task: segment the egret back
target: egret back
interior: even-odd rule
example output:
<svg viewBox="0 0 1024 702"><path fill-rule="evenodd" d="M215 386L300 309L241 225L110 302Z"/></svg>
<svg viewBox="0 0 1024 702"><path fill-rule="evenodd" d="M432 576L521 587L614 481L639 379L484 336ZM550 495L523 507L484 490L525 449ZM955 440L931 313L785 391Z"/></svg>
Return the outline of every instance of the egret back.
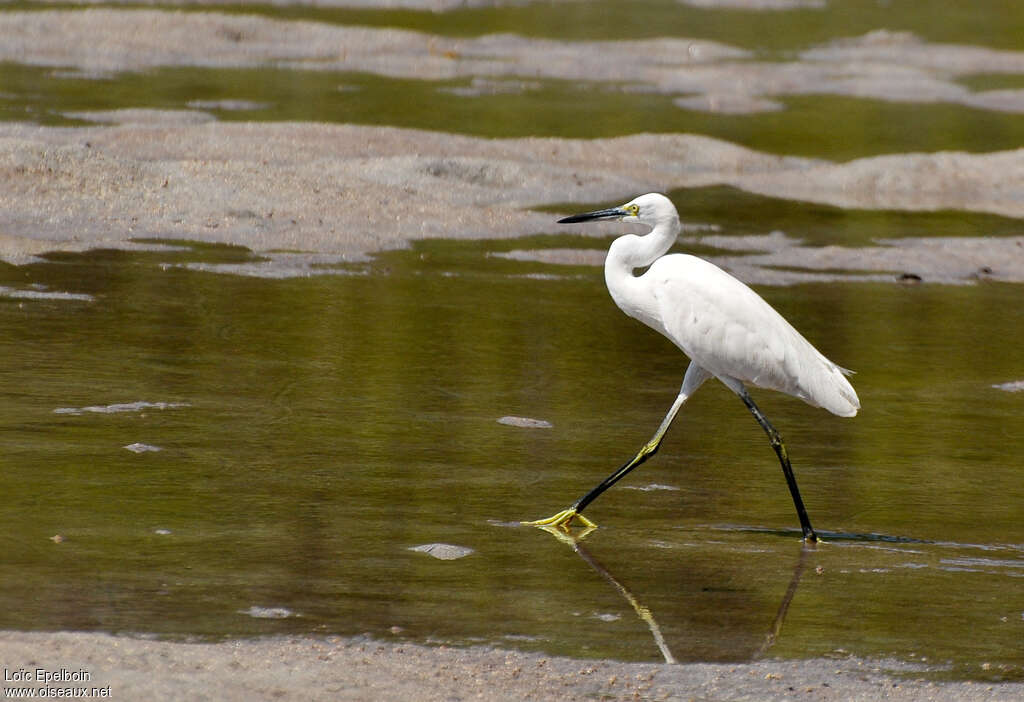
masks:
<svg viewBox="0 0 1024 702"><path fill-rule="evenodd" d="M647 300L639 314L616 301L622 309L668 337L694 362L721 379L730 378L759 387L780 391L844 417L855 416L860 405L856 392L845 377L847 371L825 357L776 311L753 290L710 262L684 253L660 257L646 273L634 279L637 284L630 298Z"/></svg>

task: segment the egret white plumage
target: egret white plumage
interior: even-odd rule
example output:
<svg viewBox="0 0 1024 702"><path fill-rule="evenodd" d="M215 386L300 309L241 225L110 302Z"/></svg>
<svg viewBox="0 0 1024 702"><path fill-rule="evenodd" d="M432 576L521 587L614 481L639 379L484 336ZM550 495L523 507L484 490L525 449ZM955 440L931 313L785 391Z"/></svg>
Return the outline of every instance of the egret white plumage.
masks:
<svg viewBox="0 0 1024 702"><path fill-rule="evenodd" d="M798 515L804 540L816 541L782 438L747 393L746 384L786 393L842 417L854 417L860 407L859 398L845 376L852 373L827 359L752 289L710 262L688 254L665 255L678 236L680 224L676 208L667 197L651 192L618 207L588 212L560 219L560 224L609 219L640 223L652 228L645 236L628 234L613 241L605 261L605 282L615 303L627 314L666 336L691 359L678 395L652 438L631 459L566 510L528 525L567 527L574 519L591 528L594 524L580 513L596 498L656 452L680 408L707 379L714 376L739 396L764 430L777 454ZM639 276L633 271L650 266Z"/></svg>

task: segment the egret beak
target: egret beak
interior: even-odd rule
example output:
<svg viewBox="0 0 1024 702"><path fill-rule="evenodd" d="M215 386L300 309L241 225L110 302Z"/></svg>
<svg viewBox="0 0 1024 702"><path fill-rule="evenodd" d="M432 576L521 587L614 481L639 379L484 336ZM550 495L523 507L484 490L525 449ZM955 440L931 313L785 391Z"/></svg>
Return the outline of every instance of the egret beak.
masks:
<svg viewBox="0 0 1024 702"><path fill-rule="evenodd" d="M622 206L594 211L572 215L558 220L558 223L576 223L601 219L620 219L630 215Z"/></svg>

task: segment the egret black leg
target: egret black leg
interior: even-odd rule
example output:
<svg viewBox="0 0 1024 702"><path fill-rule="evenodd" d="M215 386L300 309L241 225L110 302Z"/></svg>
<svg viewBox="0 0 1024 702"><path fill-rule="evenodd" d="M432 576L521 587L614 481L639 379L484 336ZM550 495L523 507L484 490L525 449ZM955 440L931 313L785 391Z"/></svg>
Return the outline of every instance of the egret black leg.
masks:
<svg viewBox="0 0 1024 702"><path fill-rule="evenodd" d="M737 393L758 422L767 434L771 444L778 457L800 521L804 540L812 543L817 541L817 536L811 525L797 485L796 479L791 466L785 446L779 433L767 419L742 386Z"/></svg>
<svg viewBox="0 0 1024 702"><path fill-rule="evenodd" d="M670 418L650 441L643 446L634 458L627 462L572 505L570 509L578 513L580 512L595 499L631 471L656 453L667 429L667 425L671 422ZM670 417L675 417L675 412L670 412Z"/></svg>
<svg viewBox="0 0 1024 702"><path fill-rule="evenodd" d="M639 451L632 459L624 464L600 483L566 509L548 518L540 520L522 523L531 526L554 526L567 527L574 520L579 520L584 526L591 527L597 526L581 514L584 508L605 491L611 487L631 471L656 453L665 434L681 406L688 399L686 395L680 394L674 403L655 434Z"/></svg>
<svg viewBox="0 0 1024 702"><path fill-rule="evenodd" d="M533 526L554 526L567 527L573 520L577 520L589 527L597 526L581 515L584 508L627 474L656 453L668 429L682 406L689 398L711 375L697 364L691 363L686 372L680 392L654 435L639 451L636 455L568 508L546 519L522 523Z"/></svg>

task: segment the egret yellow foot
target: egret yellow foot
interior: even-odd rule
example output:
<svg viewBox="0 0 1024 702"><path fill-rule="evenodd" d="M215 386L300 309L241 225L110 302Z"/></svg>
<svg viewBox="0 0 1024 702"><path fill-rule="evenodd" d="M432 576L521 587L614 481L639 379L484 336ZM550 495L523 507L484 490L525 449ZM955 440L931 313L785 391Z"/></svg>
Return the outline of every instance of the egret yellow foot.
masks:
<svg viewBox="0 0 1024 702"><path fill-rule="evenodd" d="M548 518L534 521L522 522L522 525L544 527L560 527L566 530L574 520L578 520L582 525L588 528L596 528L597 525L572 508L562 511Z"/></svg>

